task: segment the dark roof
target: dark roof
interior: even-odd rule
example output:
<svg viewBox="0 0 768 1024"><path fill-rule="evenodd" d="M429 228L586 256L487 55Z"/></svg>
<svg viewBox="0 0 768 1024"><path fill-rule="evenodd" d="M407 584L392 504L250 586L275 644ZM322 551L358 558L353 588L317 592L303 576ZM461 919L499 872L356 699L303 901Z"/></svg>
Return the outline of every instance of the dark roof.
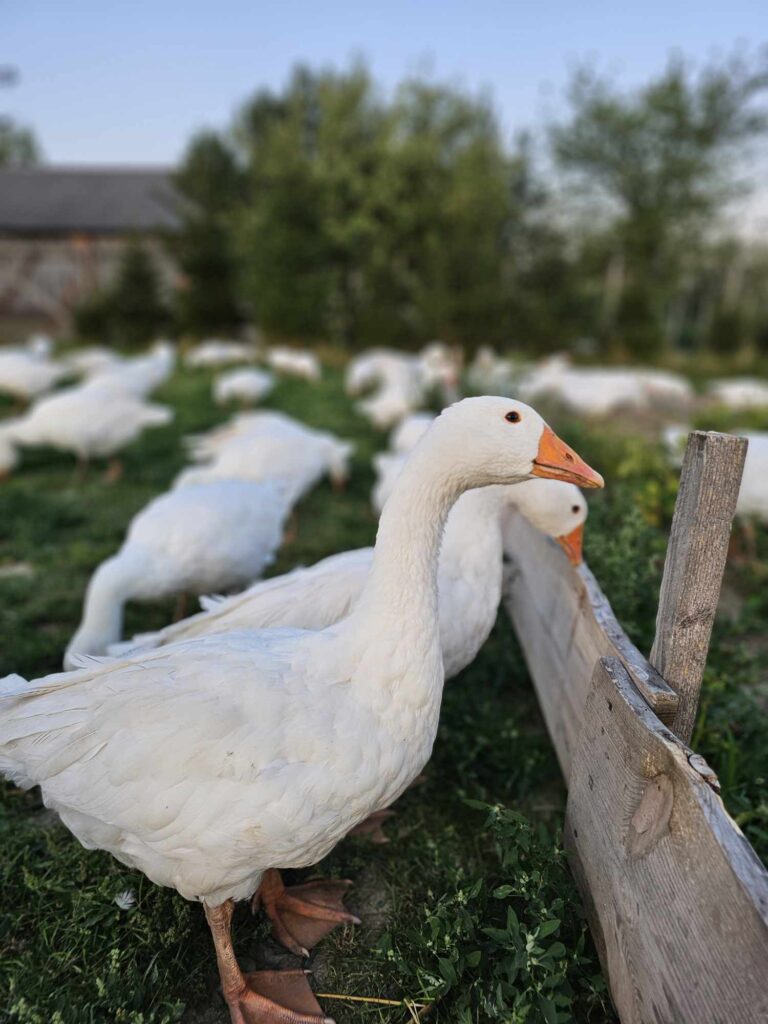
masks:
<svg viewBox="0 0 768 1024"><path fill-rule="evenodd" d="M172 185L172 169L78 168L37 167L0 169L0 234L57 234L64 233L115 234L177 228L182 200Z"/></svg>

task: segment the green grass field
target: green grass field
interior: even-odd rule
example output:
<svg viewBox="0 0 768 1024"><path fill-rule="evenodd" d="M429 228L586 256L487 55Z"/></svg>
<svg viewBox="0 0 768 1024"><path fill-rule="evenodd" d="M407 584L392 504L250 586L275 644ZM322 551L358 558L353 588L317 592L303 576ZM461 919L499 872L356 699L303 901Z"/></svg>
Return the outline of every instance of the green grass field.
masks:
<svg viewBox="0 0 768 1024"><path fill-rule="evenodd" d="M399 804L386 847L355 838L344 842L317 870L356 881L349 906L363 918L362 928L335 933L316 950L311 966L324 1009L341 1024L363 1021L397 1024L418 1019L454 1024L488 1021L596 1023L615 1020L558 838L565 793L519 650L508 624L501 620L475 664L446 688L440 732L426 783L410 791ZM202 909L154 886L102 854L84 851L44 809L36 793L22 793L8 786L0 804L2 899L0 906L0 1021L47 1024L196 1022L227 1024ZM185 464L181 436L207 428L228 414L212 405L208 373L178 374L156 398L176 408L175 424L149 433L124 453L125 473L120 483L106 484L97 465L84 483L76 481L72 459L50 451L28 453L16 475L0 485L0 673L15 671L31 678L59 668L62 650L77 623L84 589L92 569L119 546L128 521ZM757 560L732 565L726 582L727 610L716 627L694 745L720 774L725 802L764 858L768 855L768 649L763 634L768 608L768 544L762 536ZM652 641L658 586L676 483L654 444L638 436L555 420L554 427L606 476L607 490L591 499L586 555L626 628L644 651ZM282 549L273 573L373 541L376 521L369 507L372 453L386 441L355 415L341 388L339 372L330 370L320 385L282 382L266 404L357 441L353 476L343 495L322 484L299 506L297 538ZM245 967L287 962L244 906L236 916L236 948ZM126 623L128 633L159 627L172 618L173 606L131 606ZM114 900L127 890L136 898L131 909L121 909Z"/></svg>

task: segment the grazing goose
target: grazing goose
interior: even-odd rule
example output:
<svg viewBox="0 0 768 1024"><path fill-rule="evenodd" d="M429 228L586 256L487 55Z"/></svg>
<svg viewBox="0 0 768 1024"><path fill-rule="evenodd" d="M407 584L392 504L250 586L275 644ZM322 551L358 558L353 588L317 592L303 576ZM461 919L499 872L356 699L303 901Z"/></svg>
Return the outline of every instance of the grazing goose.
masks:
<svg viewBox="0 0 768 1024"><path fill-rule="evenodd" d="M707 390L708 397L717 403L736 410L742 410L768 408L768 381L759 378L749 377L727 378L712 381Z"/></svg>
<svg viewBox="0 0 768 1024"><path fill-rule="evenodd" d="M310 381L320 380L322 372L320 362L315 354L307 350L298 350L280 346L274 346L267 351L266 363L274 370L278 372Z"/></svg>
<svg viewBox="0 0 768 1024"><path fill-rule="evenodd" d="M201 343L189 351L185 358L185 363L188 367L197 368L211 368L241 362L252 362L255 356L255 351L253 346L234 341L230 341L215 339L210 339Z"/></svg>
<svg viewBox="0 0 768 1024"><path fill-rule="evenodd" d="M243 975L233 952L230 926L234 903L259 893L267 912L278 921L285 912L323 916L304 885L301 897L281 887L275 869L307 867L321 859L356 825L398 798L429 760L437 729L444 677L437 610L437 567L442 529L451 506L465 489L516 482L537 474L600 487L603 480L557 438L533 409L506 398L465 399L442 414L412 454L381 517L372 569L354 613L340 623L319 632L287 630L245 631L198 638L149 652L139 661L112 661L30 682L13 675L0 682L0 771L23 787L40 786L43 800L86 847L104 849L156 882L202 903L212 932L223 991L233 1024L318 1024L323 1015L282 1006L263 992L259 974Z"/></svg>
<svg viewBox="0 0 768 1024"><path fill-rule="evenodd" d="M124 359L119 363L92 374L82 386L108 393L126 394L136 398L145 398L164 383L171 375L175 366L176 356L174 347L169 341L157 341L148 354L131 359Z"/></svg>
<svg viewBox="0 0 768 1024"><path fill-rule="evenodd" d="M342 486L348 478L349 462L353 449L351 443L338 441L331 435L323 436L320 431L295 435L281 431L246 434L235 438L221 448L212 463L183 470L174 481L174 488L224 479L239 479L255 481L272 481L282 489L287 504L292 507L327 473L335 486Z"/></svg>
<svg viewBox="0 0 768 1024"><path fill-rule="evenodd" d="M239 401L243 403L255 403L267 396L274 389L274 377L269 373L256 369L239 369L225 373L216 378L213 388L214 400L219 404L225 404L232 401Z"/></svg>
<svg viewBox="0 0 768 1024"><path fill-rule="evenodd" d="M51 389L55 384L69 372L64 364L50 362L28 350L17 350L6 352L0 351L0 393L4 393L24 401L28 401Z"/></svg>
<svg viewBox="0 0 768 1024"><path fill-rule="evenodd" d="M140 511L130 524L121 549L97 568L87 588L82 620L65 653L64 667L73 668L79 655L101 655L121 637L124 605L130 600L149 601L184 594L200 594L242 587L260 577L280 544L288 508L279 488L272 484L224 479L213 483L190 486L161 495Z"/></svg>
<svg viewBox="0 0 768 1024"><path fill-rule="evenodd" d="M235 439L249 436L254 438L267 435L272 436L290 437L298 440L305 438L315 441L320 438L338 440L332 433L312 428L288 415L274 410L255 411L239 413L226 422L202 434L190 435L184 440L189 454L194 462L205 462L214 461L228 444Z"/></svg>
<svg viewBox="0 0 768 1024"><path fill-rule="evenodd" d="M64 390L38 400L33 407L10 428L12 439L21 447L47 446L74 453L83 467L91 458L110 457L137 438L145 428L168 424L173 418L172 410L164 406L147 404L127 394L106 392L86 384Z"/></svg>

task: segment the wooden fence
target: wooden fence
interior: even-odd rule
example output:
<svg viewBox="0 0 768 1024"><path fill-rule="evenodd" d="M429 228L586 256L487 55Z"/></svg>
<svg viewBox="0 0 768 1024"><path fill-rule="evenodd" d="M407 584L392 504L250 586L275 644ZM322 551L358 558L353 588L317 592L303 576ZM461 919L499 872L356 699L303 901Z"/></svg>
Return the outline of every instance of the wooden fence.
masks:
<svg viewBox="0 0 768 1024"><path fill-rule="evenodd" d="M573 569L561 549L518 517L514 525L514 559L509 568L505 601L523 650L568 788L565 841L616 1008L623 1024L763 1024L768 1021L768 873L719 798L717 777L701 756L688 748L718 595L746 445L739 439L695 432L689 441L667 556L651 664L627 638L588 567Z"/></svg>

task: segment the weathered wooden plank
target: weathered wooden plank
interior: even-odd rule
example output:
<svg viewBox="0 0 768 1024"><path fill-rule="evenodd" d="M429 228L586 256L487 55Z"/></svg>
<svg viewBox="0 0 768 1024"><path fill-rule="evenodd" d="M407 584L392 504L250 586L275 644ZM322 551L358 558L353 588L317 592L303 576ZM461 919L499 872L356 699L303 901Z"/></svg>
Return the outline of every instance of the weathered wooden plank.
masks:
<svg viewBox="0 0 768 1024"><path fill-rule="evenodd" d="M566 817L566 845L582 893L613 998L623 1024L761 1024L768 1020L768 874L704 776L690 764L691 752L652 713L617 658L599 660L583 718L583 733L573 762Z"/></svg>
<svg viewBox="0 0 768 1024"><path fill-rule="evenodd" d="M662 719L671 720L677 706L677 695L669 688L626 636L592 574L585 565L575 571L557 543L535 530L522 516L513 516L505 532L505 546L512 555L505 589L505 603L514 623L565 778L569 776L571 759L580 735L582 714L596 661L602 655L613 655L621 659L645 698Z"/></svg>
<svg viewBox="0 0 768 1024"><path fill-rule="evenodd" d="M672 728L685 743L690 741L697 711L701 684L726 561L732 522L735 511L747 447L746 439L714 432L695 431L689 435L667 550L657 618L655 639L649 660L680 697Z"/></svg>

